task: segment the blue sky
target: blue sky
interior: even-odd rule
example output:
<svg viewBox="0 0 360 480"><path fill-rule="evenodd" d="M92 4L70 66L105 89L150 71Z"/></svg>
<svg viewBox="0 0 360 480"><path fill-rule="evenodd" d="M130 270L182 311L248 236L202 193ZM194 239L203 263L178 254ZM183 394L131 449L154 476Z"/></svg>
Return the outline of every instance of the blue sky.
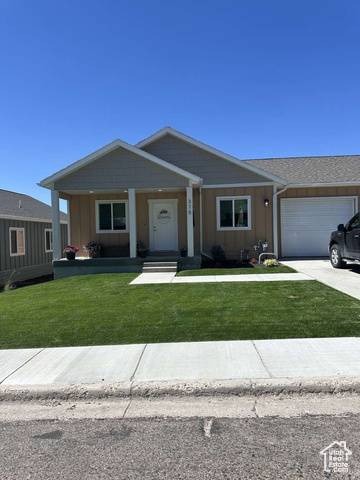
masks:
<svg viewBox="0 0 360 480"><path fill-rule="evenodd" d="M0 43L1 47L0 96L0 188L26 193L50 203L50 192L35 185L38 181L117 138L134 143L168 125L239 158L349 154L360 154L360 36L360 2L356 0L238 0L234 1L192 0L84 1L2 0L0 4Z"/></svg>

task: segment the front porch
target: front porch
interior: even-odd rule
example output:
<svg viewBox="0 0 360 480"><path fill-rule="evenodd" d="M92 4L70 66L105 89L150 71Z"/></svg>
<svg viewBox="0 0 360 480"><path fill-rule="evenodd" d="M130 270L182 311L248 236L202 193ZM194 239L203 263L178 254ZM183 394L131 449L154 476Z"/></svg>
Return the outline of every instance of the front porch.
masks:
<svg viewBox="0 0 360 480"><path fill-rule="evenodd" d="M163 254L159 255L151 254L147 258L111 257L103 257L97 258L79 257L71 261L63 259L53 261L54 277L56 279L79 275L97 274L106 273L141 273L144 262L177 262L178 266L178 271L186 270L201 269L201 255L195 255L192 257L182 257L179 255L171 255Z"/></svg>

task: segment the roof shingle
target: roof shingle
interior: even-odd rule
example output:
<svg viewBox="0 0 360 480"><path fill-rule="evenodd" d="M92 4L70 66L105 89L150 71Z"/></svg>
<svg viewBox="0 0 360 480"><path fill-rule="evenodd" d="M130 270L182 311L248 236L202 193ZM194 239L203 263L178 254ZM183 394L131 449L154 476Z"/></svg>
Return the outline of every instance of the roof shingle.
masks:
<svg viewBox="0 0 360 480"><path fill-rule="evenodd" d="M259 159L245 160L245 162L268 172L286 179L289 184L308 184L354 182L360 182L360 155L347 155L343 156L300 157Z"/></svg>
<svg viewBox="0 0 360 480"><path fill-rule="evenodd" d="M52 208L48 205L30 196L18 193L0 189L0 215L4 215L14 217L21 217L42 220L52 221ZM60 221L68 221L68 215L60 211Z"/></svg>

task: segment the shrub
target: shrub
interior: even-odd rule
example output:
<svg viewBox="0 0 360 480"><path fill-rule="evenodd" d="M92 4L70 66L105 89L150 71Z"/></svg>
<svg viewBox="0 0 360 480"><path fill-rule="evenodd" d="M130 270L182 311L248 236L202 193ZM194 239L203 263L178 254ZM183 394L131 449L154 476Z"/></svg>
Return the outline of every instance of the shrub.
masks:
<svg viewBox="0 0 360 480"><path fill-rule="evenodd" d="M272 259L267 259L264 261L264 265L267 267L273 267L278 266L278 263L276 259L274 258Z"/></svg>
<svg viewBox="0 0 360 480"><path fill-rule="evenodd" d="M215 262L220 264L225 262L226 258L225 252L224 251L221 247L220 245L214 245L211 249L211 255L212 257Z"/></svg>

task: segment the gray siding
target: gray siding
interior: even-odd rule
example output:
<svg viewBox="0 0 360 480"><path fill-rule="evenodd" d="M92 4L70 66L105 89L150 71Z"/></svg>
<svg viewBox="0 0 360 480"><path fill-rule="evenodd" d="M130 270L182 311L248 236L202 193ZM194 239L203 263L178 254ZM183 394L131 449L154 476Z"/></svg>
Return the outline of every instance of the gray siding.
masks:
<svg viewBox="0 0 360 480"><path fill-rule="evenodd" d="M52 253L45 253L45 229L52 229L52 223L46 223L15 220L0 219L0 267L1 277L8 276L15 270L16 276L22 279L38 276L38 272L47 271L49 270L43 266L49 266L51 273ZM12 227L25 228L25 255L10 257L10 247L9 228ZM67 225L61 223L61 242L62 250L67 244ZM26 277L23 276L26 271Z"/></svg>
<svg viewBox="0 0 360 480"><path fill-rule="evenodd" d="M154 188L161 187L180 187L188 185L188 180L180 175L171 172L165 168L124 149L119 147L112 152L105 155L101 158L87 165L75 172L55 182L55 189L60 190L79 190L102 189Z"/></svg>
<svg viewBox="0 0 360 480"><path fill-rule="evenodd" d="M169 134L162 137L142 149L151 154L169 162L191 173L201 177L204 181L204 185L246 183L269 182L267 178L235 165L223 159L185 142Z"/></svg>

